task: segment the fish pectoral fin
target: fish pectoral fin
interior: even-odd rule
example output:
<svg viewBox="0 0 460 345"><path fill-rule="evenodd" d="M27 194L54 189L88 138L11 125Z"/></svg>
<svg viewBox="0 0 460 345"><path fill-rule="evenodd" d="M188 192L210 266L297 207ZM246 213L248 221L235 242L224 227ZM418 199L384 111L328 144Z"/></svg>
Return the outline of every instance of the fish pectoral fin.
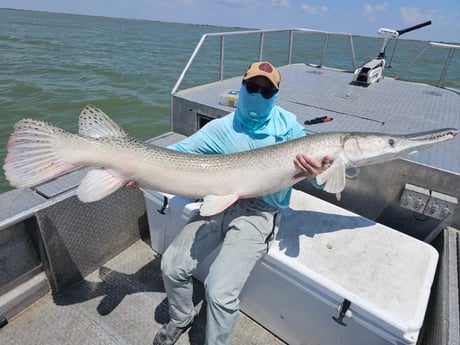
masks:
<svg viewBox="0 0 460 345"><path fill-rule="evenodd" d="M111 194L125 185L127 181L119 177L115 172L111 170L99 169L95 169L89 171L83 179L77 189L76 193L79 199L83 202L92 202L100 200Z"/></svg>
<svg viewBox="0 0 460 345"><path fill-rule="evenodd" d="M219 196L215 195L208 195L204 197L203 202L200 208L200 214L203 216L211 216L219 213L225 210L239 199L239 196L236 194L230 194L228 195Z"/></svg>
<svg viewBox="0 0 460 345"><path fill-rule="evenodd" d="M322 173L317 176L316 180L319 185L324 185L323 190L330 193L335 193L340 201L340 192L342 192L345 187L346 182L345 169L345 165L335 160L333 164L326 170Z"/></svg>

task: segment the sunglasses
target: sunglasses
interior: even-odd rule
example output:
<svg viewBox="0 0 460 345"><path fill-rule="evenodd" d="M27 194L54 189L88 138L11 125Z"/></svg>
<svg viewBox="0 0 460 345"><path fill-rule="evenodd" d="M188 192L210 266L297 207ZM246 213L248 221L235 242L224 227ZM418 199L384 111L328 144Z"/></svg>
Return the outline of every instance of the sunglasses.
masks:
<svg viewBox="0 0 460 345"><path fill-rule="evenodd" d="M265 99L269 99L273 97L273 96L277 91L275 90L271 87L261 87L257 84L253 82L244 81L244 84L246 88L247 92L251 94L260 92Z"/></svg>

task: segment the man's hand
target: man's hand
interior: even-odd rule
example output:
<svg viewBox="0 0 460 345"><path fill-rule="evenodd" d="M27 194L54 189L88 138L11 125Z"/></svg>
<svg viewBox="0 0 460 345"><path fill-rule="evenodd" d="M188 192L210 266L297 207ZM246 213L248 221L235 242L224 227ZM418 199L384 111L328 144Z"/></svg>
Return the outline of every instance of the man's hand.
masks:
<svg viewBox="0 0 460 345"><path fill-rule="evenodd" d="M314 160L310 158L304 154L298 154L295 159L294 163L301 171L292 177L295 179L304 177L313 178L325 171L330 165L332 163L330 158L328 156L324 156L321 160Z"/></svg>
<svg viewBox="0 0 460 345"><path fill-rule="evenodd" d="M135 181L130 181L126 183L125 187L129 188L133 188L134 189L139 188L139 186L137 182Z"/></svg>

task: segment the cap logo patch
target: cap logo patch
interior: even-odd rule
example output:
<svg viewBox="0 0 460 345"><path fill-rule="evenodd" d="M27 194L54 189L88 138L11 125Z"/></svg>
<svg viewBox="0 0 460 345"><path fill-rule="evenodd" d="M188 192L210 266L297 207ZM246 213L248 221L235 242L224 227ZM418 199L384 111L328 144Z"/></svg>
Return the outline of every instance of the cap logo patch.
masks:
<svg viewBox="0 0 460 345"><path fill-rule="evenodd" d="M273 71L273 69L270 64L266 63L261 63L258 68L259 68L259 70L269 73L272 73Z"/></svg>

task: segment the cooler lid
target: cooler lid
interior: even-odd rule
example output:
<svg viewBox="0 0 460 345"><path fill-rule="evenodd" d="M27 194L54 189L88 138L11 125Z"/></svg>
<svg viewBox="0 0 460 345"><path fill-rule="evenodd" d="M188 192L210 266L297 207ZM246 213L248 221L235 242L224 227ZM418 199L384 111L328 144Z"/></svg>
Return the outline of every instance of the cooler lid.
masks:
<svg viewBox="0 0 460 345"><path fill-rule="evenodd" d="M412 338L409 333L418 333L422 325L437 264L438 253L432 246L402 233L329 203L299 191L293 190L290 208L283 210L279 232L265 260L294 276L296 281L318 289L336 301L350 300L353 316L365 319L367 323L380 324L384 323L389 332Z"/></svg>

